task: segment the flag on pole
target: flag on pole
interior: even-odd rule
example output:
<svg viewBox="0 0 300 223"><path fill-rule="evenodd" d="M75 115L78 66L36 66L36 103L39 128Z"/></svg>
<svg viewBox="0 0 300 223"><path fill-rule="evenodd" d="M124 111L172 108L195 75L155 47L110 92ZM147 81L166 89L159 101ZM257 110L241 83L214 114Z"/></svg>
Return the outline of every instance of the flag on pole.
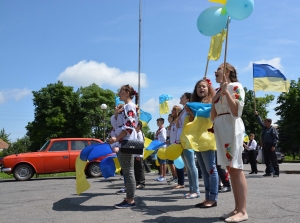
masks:
<svg viewBox="0 0 300 223"><path fill-rule="evenodd" d="M172 98L172 96L166 94L162 94L164 95L159 96L159 113L162 114L168 114L169 112L168 100L171 100Z"/></svg>
<svg viewBox="0 0 300 223"><path fill-rule="evenodd" d="M281 73L281 71L268 64L253 64L253 72L254 86L254 90L255 92L260 90L265 91L282 92L286 92L289 90L290 84L289 80L287 80L285 76Z"/></svg>
<svg viewBox="0 0 300 223"><path fill-rule="evenodd" d="M215 60L215 61L219 59L221 54L222 48L222 44L226 36L226 31L224 28L221 33L219 33L216 35L211 37L210 48L209 47L208 59L211 60Z"/></svg>

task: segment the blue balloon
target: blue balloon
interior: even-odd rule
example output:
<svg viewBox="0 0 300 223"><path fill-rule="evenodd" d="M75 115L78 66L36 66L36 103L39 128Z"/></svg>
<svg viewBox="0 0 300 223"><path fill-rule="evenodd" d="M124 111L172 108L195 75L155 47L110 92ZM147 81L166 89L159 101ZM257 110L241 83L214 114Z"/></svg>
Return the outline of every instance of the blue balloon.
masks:
<svg viewBox="0 0 300 223"><path fill-rule="evenodd" d="M181 169L184 168L184 164L182 158L180 157L174 160L174 164L177 169Z"/></svg>
<svg viewBox="0 0 300 223"><path fill-rule="evenodd" d="M204 10L199 16L197 22L197 26L200 33L206 36L213 36L221 32L226 26L228 16L226 13L222 13L222 8L221 8L217 6L213 6Z"/></svg>
<svg viewBox="0 0 300 223"><path fill-rule="evenodd" d="M227 0L226 4L225 8L226 7L227 14L232 18L238 20L242 20L247 18L252 13L254 6L254 1L252 0Z"/></svg>

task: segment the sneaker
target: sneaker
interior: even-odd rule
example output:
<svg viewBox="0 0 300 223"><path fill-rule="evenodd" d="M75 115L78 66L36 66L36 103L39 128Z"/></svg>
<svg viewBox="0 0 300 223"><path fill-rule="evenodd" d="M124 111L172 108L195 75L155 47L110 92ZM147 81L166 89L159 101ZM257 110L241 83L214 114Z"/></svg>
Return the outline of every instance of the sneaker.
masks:
<svg viewBox="0 0 300 223"><path fill-rule="evenodd" d="M117 209L122 209L135 207L135 203L130 204L126 202L128 201L125 200L124 201L118 204L117 204L113 206Z"/></svg>
<svg viewBox="0 0 300 223"><path fill-rule="evenodd" d="M157 179L157 181L162 182L166 181L166 179L162 177L161 177Z"/></svg>
<svg viewBox="0 0 300 223"><path fill-rule="evenodd" d="M171 177L171 178L166 181L169 182L173 181L173 177Z"/></svg>
<svg viewBox="0 0 300 223"><path fill-rule="evenodd" d="M263 177L267 177L271 176L271 174L264 174Z"/></svg>
<svg viewBox="0 0 300 223"><path fill-rule="evenodd" d="M169 185L178 184L178 179L175 179L169 182L168 183Z"/></svg>
<svg viewBox="0 0 300 223"><path fill-rule="evenodd" d="M231 187L222 187L222 189L217 192L221 193L230 192L231 191Z"/></svg>
<svg viewBox="0 0 300 223"><path fill-rule="evenodd" d="M139 185L138 186L137 184L136 189L144 189L145 187L145 185L141 184Z"/></svg>
<svg viewBox="0 0 300 223"><path fill-rule="evenodd" d="M126 188L122 188L115 193L119 194L125 194L126 192Z"/></svg>
<svg viewBox="0 0 300 223"><path fill-rule="evenodd" d="M156 178L155 181L159 181L161 178L164 178L160 176L161 177Z"/></svg>
<svg viewBox="0 0 300 223"><path fill-rule="evenodd" d="M279 175L273 175L273 177L279 177Z"/></svg>

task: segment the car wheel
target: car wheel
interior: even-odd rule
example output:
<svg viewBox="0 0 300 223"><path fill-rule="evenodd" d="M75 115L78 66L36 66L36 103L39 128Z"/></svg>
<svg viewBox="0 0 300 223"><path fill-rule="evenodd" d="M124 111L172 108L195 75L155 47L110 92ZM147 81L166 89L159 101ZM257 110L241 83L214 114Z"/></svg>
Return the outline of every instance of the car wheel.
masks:
<svg viewBox="0 0 300 223"><path fill-rule="evenodd" d="M21 164L16 167L15 168L13 172L14 178L19 181L25 181L31 179L34 174L33 169L30 165L26 164Z"/></svg>
<svg viewBox="0 0 300 223"><path fill-rule="evenodd" d="M102 173L99 166L99 164L100 163L94 162L90 164L89 163L86 173L88 174L85 174L89 177L98 177L102 176Z"/></svg>
<svg viewBox="0 0 300 223"><path fill-rule="evenodd" d="M248 164L248 159L247 158L243 158L243 162L244 164Z"/></svg>

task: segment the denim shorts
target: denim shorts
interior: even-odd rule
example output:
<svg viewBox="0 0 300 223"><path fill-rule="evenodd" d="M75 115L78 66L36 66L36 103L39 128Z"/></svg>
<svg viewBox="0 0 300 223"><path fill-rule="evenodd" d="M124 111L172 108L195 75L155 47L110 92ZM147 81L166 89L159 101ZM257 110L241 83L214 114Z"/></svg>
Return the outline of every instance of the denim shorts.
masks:
<svg viewBox="0 0 300 223"><path fill-rule="evenodd" d="M174 164L174 161L172 160L167 160L167 164Z"/></svg>
<svg viewBox="0 0 300 223"><path fill-rule="evenodd" d="M162 160L157 157L159 165L160 164L166 164L167 162L167 160Z"/></svg>

